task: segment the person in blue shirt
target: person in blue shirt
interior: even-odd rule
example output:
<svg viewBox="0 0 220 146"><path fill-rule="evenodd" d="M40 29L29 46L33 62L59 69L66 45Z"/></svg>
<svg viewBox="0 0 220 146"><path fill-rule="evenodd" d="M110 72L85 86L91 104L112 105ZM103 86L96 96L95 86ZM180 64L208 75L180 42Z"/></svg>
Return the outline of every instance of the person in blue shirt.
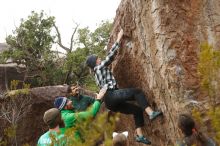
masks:
<svg viewBox="0 0 220 146"><path fill-rule="evenodd" d="M64 127L64 123L61 117L60 111L56 108L52 108L48 110L44 113L43 119L44 121L48 126L49 128L49 130L41 136L40 137L38 141L37 146L48 146L52 144L54 145L52 146L65 146L66 144L66 139L65 134L66 128L62 128Z"/></svg>

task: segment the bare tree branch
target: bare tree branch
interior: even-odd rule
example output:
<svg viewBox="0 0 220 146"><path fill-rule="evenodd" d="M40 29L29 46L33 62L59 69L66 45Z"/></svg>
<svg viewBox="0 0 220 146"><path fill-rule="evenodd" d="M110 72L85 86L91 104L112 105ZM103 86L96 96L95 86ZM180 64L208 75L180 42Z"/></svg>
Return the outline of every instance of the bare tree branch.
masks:
<svg viewBox="0 0 220 146"><path fill-rule="evenodd" d="M61 36L58 28L55 24L54 22L53 25L54 26L57 33L58 40L57 44L58 42L59 46L68 52L70 51L70 49L66 47L62 44Z"/></svg>
<svg viewBox="0 0 220 146"><path fill-rule="evenodd" d="M74 39L74 36L79 26L80 25L76 23L76 26L72 35L71 38L70 51L71 52L72 52Z"/></svg>
<svg viewBox="0 0 220 146"><path fill-rule="evenodd" d="M18 96L14 96L16 97L9 97L6 99L4 99L8 101L3 101L1 105L0 118L3 119L4 119L10 123L10 124L15 125L16 125L19 120L25 115L27 111L26 108L27 105L30 104L31 98L32 97L28 96L22 98Z"/></svg>

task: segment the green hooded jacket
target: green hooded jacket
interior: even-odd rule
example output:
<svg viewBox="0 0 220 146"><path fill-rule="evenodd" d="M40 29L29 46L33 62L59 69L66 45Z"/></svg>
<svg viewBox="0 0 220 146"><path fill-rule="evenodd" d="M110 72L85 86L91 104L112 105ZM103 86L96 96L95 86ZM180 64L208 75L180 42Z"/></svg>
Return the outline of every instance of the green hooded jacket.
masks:
<svg viewBox="0 0 220 146"><path fill-rule="evenodd" d="M64 110L66 109L61 110L61 114L63 121L64 119L65 126L66 128L70 128L75 126L76 124L81 122L85 120L90 118L95 117L99 110L101 105L100 101L98 101L96 100L91 107L89 107L86 111L80 112L75 112L72 110ZM78 139L79 139L80 135L79 131L75 131L75 138Z"/></svg>

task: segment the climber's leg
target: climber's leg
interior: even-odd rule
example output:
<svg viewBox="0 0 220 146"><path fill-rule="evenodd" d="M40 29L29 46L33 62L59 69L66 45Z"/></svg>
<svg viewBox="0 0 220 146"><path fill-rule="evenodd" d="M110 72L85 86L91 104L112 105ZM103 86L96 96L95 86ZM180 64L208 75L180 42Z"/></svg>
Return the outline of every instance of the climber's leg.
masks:
<svg viewBox="0 0 220 146"><path fill-rule="evenodd" d="M149 116L151 120L152 120L161 115L162 115L162 112L159 112L153 111L147 102L146 98L142 90L134 88L127 88L125 89L111 90L106 93L104 101L105 101L107 107L114 106L115 106L121 103L128 101L136 100L139 105Z"/></svg>

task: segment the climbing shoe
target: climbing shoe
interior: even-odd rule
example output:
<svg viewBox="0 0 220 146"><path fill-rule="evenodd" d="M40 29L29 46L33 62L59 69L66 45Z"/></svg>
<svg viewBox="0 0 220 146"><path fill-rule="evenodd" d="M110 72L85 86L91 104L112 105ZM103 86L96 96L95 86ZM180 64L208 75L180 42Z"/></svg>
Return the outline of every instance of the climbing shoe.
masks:
<svg viewBox="0 0 220 146"><path fill-rule="evenodd" d="M162 115L163 113L159 111L153 111L151 115L149 116L150 120L153 120L157 118L157 117Z"/></svg>
<svg viewBox="0 0 220 146"><path fill-rule="evenodd" d="M137 135L135 138L136 142L138 142L150 145L151 143L149 140L142 135L140 136Z"/></svg>

